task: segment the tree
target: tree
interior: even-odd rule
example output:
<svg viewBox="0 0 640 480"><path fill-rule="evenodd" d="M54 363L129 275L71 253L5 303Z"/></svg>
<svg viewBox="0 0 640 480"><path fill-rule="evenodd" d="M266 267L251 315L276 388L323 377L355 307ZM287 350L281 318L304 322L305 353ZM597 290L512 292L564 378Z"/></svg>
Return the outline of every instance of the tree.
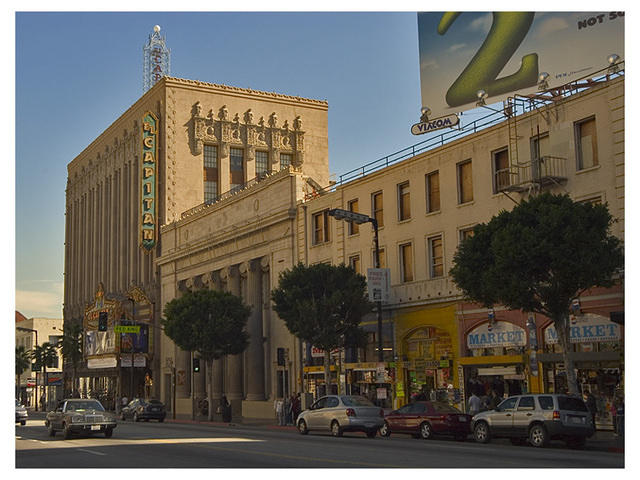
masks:
<svg viewBox="0 0 640 480"><path fill-rule="evenodd" d="M68 326L63 330L63 335L58 344L58 346L61 350L64 361L72 365L72 379L71 396L73 396L77 390L76 383L77 369L83 360L82 343L82 336L83 332L81 324L76 323L66 325Z"/></svg>
<svg viewBox="0 0 640 480"><path fill-rule="evenodd" d="M19 399L20 395L20 377L31 365L30 355L30 351L26 350L24 346L23 345L15 347L15 364L16 386L16 399Z"/></svg>
<svg viewBox="0 0 640 480"><path fill-rule="evenodd" d="M293 335L315 346L324 350L324 373L327 393L330 385L330 350L348 345L361 343L363 334L359 326L362 317L373 309L373 305L367 298L366 278L343 264L336 266L325 264L306 266L300 263L291 269L283 271L279 277L278 287L272 291L271 297L274 303L274 309Z"/></svg>
<svg viewBox="0 0 640 480"><path fill-rule="evenodd" d="M36 345L31 352L31 357L35 362L36 368L42 369L43 374L44 394L43 392L44 400L43 411L46 407L47 403L47 393L48 389L47 382L47 375L46 371L47 367L53 367L57 360L58 355L57 350L57 346L45 341L42 345ZM40 400L36 398L36 403Z"/></svg>
<svg viewBox="0 0 640 480"><path fill-rule="evenodd" d="M181 297L174 299L167 303L164 309L164 317L162 323L165 332L182 350L194 352L198 352L207 364L208 402L208 419L212 421L213 415L212 403L213 399L213 361L227 355L235 355L243 352L249 344L249 335L244 329L251 311L251 309L243 303L242 299L227 292L206 290L188 291Z"/></svg>
<svg viewBox="0 0 640 480"><path fill-rule="evenodd" d="M474 227L474 235L463 242L454 256L454 265L450 272L455 282L468 298L488 308L499 303L509 308L545 315L553 321L562 350L569 392L577 395L578 389L570 348L569 333L569 312L572 301L594 286L608 287L613 284L613 274L623 266L623 249L618 238L609 234L613 220L606 206L575 202L567 195L555 195L544 193L521 203L509 212L503 211L486 223Z"/></svg>

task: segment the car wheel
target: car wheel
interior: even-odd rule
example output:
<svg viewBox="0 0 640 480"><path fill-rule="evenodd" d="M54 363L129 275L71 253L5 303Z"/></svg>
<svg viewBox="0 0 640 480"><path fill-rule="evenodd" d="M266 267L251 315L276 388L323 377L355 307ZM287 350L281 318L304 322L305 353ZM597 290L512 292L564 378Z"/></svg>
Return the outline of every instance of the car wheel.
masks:
<svg viewBox="0 0 640 480"><path fill-rule="evenodd" d="M420 425L420 437L425 440L430 439L433 435L432 427L431 426L428 422L425 422Z"/></svg>
<svg viewBox="0 0 640 480"><path fill-rule="evenodd" d="M548 435L546 429L541 424L536 424L531 427L529 431L529 442L532 446L537 447L543 447L547 445L548 441Z"/></svg>
<svg viewBox="0 0 640 480"><path fill-rule="evenodd" d="M382 437L389 437L391 434L391 432L389 424L385 421L382 427L380 427L379 432Z"/></svg>
<svg viewBox="0 0 640 480"><path fill-rule="evenodd" d="M54 437L56 433L55 429L54 429L52 424L50 423L48 423L47 426L48 431L48 435L51 437Z"/></svg>
<svg viewBox="0 0 640 480"><path fill-rule="evenodd" d="M367 437L370 438L375 438L377 431L376 430L373 430L365 432Z"/></svg>
<svg viewBox="0 0 640 480"><path fill-rule="evenodd" d="M331 425L331 430L332 434L334 437L338 437L342 436L343 432L342 429L339 424L338 421L334 420Z"/></svg>
<svg viewBox="0 0 640 480"><path fill-rule="evenodd" d="M569 437L566 441L566 443L569 448L576 449L583 449L585 446L586 442L586 438L584 437Z"/></svg>
<svg viewBox="0 0 640 480"><path fill-rule="evenodd" d="M113 434L113 429L111 428L106 428L104 433L106 438L111 438Z"/></svg>
<svg viewBox="0 0 640 480"><path fill-rule="evenodd" d="M137 413L134 413L133 416L133 421L135 422L139 422L139 418Z"/></svg>
<svg viewBox="0 0 640 480"><path fill-rule="evenodd" d="M65 422L63 425L63 436L65 440L67 440L71 438L71 431L67 424Z"/></svg>
<svg viewBox="0 0 640 480"><path fill-rule="evenodd" d="M304 420L300 420L298 423L298 430L301 434L305 435L309 432L305 421Z"/></svg>
<svg viewBox="0 0 640 480"><path fill-rule="evenodd" d="M490 440L490 430L488 424L485 422L478 422L474 428L474 438L476 442L481 443L488 443Z"/></svg>

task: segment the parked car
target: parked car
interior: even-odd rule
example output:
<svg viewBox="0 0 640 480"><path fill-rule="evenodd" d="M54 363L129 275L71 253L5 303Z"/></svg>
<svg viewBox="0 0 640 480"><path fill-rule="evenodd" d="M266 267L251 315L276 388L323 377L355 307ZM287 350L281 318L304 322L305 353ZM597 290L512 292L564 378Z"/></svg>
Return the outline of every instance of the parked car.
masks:
<svg viewBox="0 0 640 480"><path fill-rule="evenodd" d="M330 395L321 398L312 404L310 408L300 413L297 420L297 428L301 434L306 434L311 430L329 431L335 436L341 436L346 431L358 431L365 432L367 436L371 438L375 437L378 430L383 424L384 411L364 397L349 395Z"/></svg>
<svg viewBox="0 0 640 480"><path fill-rule="evenodd" d="M165 406L161 401L153 399L147 400L137 398L132 400L129 404L122 408L121 415L121 419L125 420L130 417L135 423L141 420L149 421L147 420L154 419L163 422L166 416L166 411Z"/></svg>
<svg viewBox="0 0 640 480"><path fill-rule="evenodd" d="M515 444L522 444L527 440L534 447L545 447L551 439L562 439L571 447L578 448L583 447L588 437L592 436L595 431L591 415L582 399L578 397L561 394L528 394L509 397L499 404L496 409L479 413L473 417L472 424L475 441L482 443L488 443L492 437L507 437Z"/></svg>
<svg viewBox="0 0 640 480"><path fill-rule="evenodd" d="M91 434L100 432L104 433L106 438L110 438L117 423L115 417L106 411L101 403L95 399L75 399L66 399L59 402L55 410L47 413L45 423L50 436L54 437L57 431L62 431L65 439L69 439L73 433L82 433Z"/></svg>
<svg viewBox="0 0 640 480"><path fill-rule="evenodd" d="M380 429L381 436L389 436L393 433L408 433L417 438L429 439L436 435L451 435L458 440L464 441L470 432L471 416L444 402L418 401L406 405L385 415L384 424Z"/></svg>
<svg viewBox="0 0 640 480"><path fill-rule="evenodd" d="M21 425L25 425L28 417L28 414L26 409L16 398L15 405L15 412L16 418L15 423L20 423Z"/></svg>

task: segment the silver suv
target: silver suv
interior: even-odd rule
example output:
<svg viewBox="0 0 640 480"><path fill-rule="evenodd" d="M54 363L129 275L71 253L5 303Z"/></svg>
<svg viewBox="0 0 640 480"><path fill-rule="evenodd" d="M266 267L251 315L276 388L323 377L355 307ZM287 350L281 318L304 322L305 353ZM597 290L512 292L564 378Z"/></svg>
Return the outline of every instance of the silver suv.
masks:
<svg viewBox="0 0 640 480"><path fill-rule="evenodd" d="M591 415L582 399L574 396L559 394L526 394L507 398L497 406L495 410L486 411L479 413L473 417L471 427L476 441L482 443L488 443L492 437L505 437L510 438L513 444L522 444L527 440L535 447L545 447L551 439L563 439L569 447L580 448L584 446L587 437L592 436L595 430Z"/></svg>

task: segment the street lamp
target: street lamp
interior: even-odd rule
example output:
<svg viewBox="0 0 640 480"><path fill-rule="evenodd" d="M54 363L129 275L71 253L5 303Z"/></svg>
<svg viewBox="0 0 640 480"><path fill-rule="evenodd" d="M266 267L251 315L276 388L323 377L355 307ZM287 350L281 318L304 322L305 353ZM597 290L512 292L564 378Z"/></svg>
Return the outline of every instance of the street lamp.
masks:
<svg viewBox="0 0 640 480"><path fill-rule="evenodd" d="M375 261L375 268L380 269L380 262L378 234L378 224L376 219L366 215L342 209L330 209L327 214L339 220L343 220L356 223L356 224L371 223L373 227L374 231ZM378 362L384 362L383 353L382 330L382 299L380 298L376 301L377 307L378 343Z"/></svg>
<svg viewBox="0 0 640 480"><path fill-rule="evenodd" d="M19 326L15 329L22 331L31 332L35 333L35 345L37 346L39 345L38 338L38 332L37 330L25 327L19 327ZM38 372L36 369L35 376L36 383L35 407L35 411L38 411Z"/></svg>

